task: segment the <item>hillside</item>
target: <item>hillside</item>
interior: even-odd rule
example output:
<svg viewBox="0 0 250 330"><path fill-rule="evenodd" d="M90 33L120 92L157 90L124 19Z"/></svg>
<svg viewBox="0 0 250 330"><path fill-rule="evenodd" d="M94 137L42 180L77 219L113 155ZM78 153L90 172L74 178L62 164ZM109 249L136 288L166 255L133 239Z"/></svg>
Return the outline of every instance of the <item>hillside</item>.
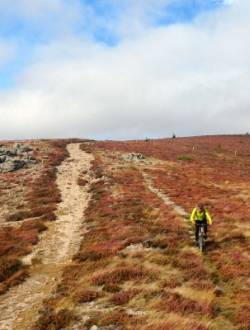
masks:
<svg viewBox="0 0 250 330"><path fill-rule="evenodd" d="M2 142L1 157L5 157L0 165L0 239L0 329L22 329L43 330L47 329L116 330L176 330L245 330L250 329L250 262L249 258L250 246L250 136L215 136L122 142L112 141L57 140L21 141L19 146L13 142ZM190 213L198 201L204 201L214 220L208 239L205 253L201 255L194 243L193 230L188 219Z"/></svg>

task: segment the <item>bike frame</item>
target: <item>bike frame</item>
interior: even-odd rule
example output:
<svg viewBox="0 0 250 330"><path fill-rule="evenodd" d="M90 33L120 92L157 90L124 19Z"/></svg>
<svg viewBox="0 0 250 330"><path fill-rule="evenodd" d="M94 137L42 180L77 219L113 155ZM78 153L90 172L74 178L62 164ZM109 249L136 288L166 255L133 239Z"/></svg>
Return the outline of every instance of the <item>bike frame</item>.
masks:
<svg viewBox="0 0 250 330"><path fill-rule="evenodd" d="M205 248L205 232L204 225L202 222L200 225L199 223L198 239L198 246L200 251L203 252Z"/></svg>

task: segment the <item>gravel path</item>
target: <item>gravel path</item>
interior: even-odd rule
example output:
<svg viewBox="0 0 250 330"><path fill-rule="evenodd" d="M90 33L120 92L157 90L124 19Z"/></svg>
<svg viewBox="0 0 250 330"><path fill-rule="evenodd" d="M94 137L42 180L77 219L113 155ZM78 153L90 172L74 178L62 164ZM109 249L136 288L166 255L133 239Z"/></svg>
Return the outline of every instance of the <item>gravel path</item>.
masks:
<svg viewBox="0 0 250 330"><path fill-rule="evenodd" d="M25 257L22 261L28 264L32 264L30 276L25 282L11 289L4 295L0 297L0 330L28 330L37 318L39 309L42 307L42 303L45 298L49 297L60 280L62 270L64 266L71 262L72 257L78 250L80 245L83 222L83 214L88 204L89 198L87 187L81 187L77 184L77 180L81 172L90 170L91 165L92 155L86 153L80 150L80 144L70 144L67 146L70 156L58 168L57 183L62 195L62 202L58 205L56 221L48 223L48 230L41 235L40 241L31 254Z"/></svg>

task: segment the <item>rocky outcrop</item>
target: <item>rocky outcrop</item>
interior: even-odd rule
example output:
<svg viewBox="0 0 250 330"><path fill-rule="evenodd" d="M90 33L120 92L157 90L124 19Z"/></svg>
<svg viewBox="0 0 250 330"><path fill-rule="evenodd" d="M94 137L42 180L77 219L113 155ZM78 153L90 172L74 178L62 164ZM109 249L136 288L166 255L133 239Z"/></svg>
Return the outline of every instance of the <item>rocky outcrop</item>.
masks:
<svg viewBox="0 0 250 330"><path fill-rule="evenodd" d="M9 172L16 171L25 167L29 167L32 166L38 162L38 161L33 155L33 150L30 146L26 145L19 144L15 144L12 148L8 148L2 145L0 145L0 172Z"/></svg>
<svg viewBox="0 0 250 330"><path fill-rule="evenodd" d="M143 154L139 153L132 153L123 155L122 154L122 158L127 161L138 161L145 160L146 158Z"/></svg>

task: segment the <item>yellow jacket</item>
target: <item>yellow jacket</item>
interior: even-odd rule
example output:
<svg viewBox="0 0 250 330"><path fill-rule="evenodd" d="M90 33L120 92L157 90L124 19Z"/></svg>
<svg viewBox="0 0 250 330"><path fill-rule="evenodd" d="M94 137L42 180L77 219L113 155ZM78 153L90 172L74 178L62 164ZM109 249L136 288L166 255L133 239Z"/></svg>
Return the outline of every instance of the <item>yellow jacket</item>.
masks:
<svg viewBox="0 0 250 330"><path fill-rule="evenodd" d="M195 207L192 212L190 217L190 221L194 224L197 221L202 221L204 218L204 213L199 210L199 209ZM207 223L210 225L212 225L212 220L210 215L208 211L205 208L205 212Z"/></svg>

